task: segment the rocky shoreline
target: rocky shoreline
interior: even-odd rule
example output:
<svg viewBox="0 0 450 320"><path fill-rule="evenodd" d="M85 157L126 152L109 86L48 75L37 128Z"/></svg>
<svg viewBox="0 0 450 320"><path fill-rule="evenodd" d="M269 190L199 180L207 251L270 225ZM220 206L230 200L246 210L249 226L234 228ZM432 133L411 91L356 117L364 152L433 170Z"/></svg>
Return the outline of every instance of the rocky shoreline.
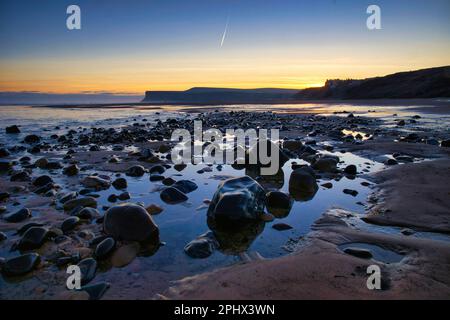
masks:
<svg viewBox="0 0 450 320"><path fill-rule="evenodd" d="M132 120L120 128L96 126L63 129L59 127L41 134L22 134L19 126L11 125L3 129L10 143L0 146L0 266L4 284L0 290L1 299L148 299L153 297L178 299L249 298L253 299L344 298L448 298L450 285L448 281L450 242L415 237L414 233L420 231L450 233L448 196L449 148L448 132L421 128L421 116L396 118L394 127L386 127L381 119L357 116L351 113L328 116L263 112L216 111L169 117L165 121ZM215 194L203 195L209 231L185 243L184 250L189 259L205 259L218 250L251 262L200 274L196 272L173 287L172 282L183 278L156 271L132 271L142 258L151 259L164 244L165 235L155 220L172 206L187 203L199 184L183 176L192 165L172 165L170 152L175 143L169 140L174 129L193 129L193 120L202 120L204 128L226 129L277 128L283 141L278 145L279 151L289 164L289 193L279 191L284 184L284 176L262 177L257 168L235 166L235 178L221 182ZM300 251L284 257L262 261L260 255L247 255L246 250L269 222L277 232L293 229L290 225L276 220L288 216L294 202L306 202L314 198L319 190L333 189L333 185L344 178L349 180L365 176L372 181L365 186L373 188L374 195L370 200L364 217L342 210L330 210L314 224L310 233L294 246ZM340 244L353 243L369 243L405 256L401 261L390 264L380 261L388 280L380 293L368 292L361 270L370 262L339 250ZM133 200L142 190L130 190L129 182L144 177L159 195L162 204L137 202ZM347 222L349 216L376 225L398 226L412 231L386 235L357 229ZM66 266L77 264L82 270L82 290L66 291ZM344 154L359 154L390 168L369 176L372 164L355 165L341 159ZM194 169L196 177L212 171L221 172L221 165L200 165ZM244 225L238 233L222 222L224 217ZM359 190L345 188L339 197L356 197ZM426 191L414 195L419 185ZM152 278L149 286L144 285L148 278Z"/></svg>

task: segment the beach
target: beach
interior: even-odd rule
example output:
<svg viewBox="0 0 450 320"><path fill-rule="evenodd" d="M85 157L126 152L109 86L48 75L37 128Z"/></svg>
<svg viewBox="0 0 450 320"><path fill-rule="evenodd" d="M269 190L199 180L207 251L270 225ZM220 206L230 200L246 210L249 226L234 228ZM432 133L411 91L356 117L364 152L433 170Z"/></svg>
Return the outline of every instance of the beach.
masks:
<svg viewBox="0 0 450 320"><path fill-rule="evenodd" d="M304 104L203 106L126 104L121 105L37 107L0 107L0 163L0 231L1 299L385 299L448 299L450 291L450 190L448 185L450 168L450 101L435 100L309 102ZM283 160L276 175L264 176L256 166L205 163L174 165L170 153L177 143L170 138L175 128L192 131L194 121L202 121L204 129L279 129L280 141L275 142ZM263 203L265 207L255 220L230 229L211 219L215 214L216 194L226 180L250 178L239 182L255 192L244 196L244 201ZM83 291L69 291L66 286L68 265L83 265ZM114 210L122 210L124 206L149 226L145 229L112 220ZM378 265L382 271L381 290L369 290L366 285L369 265ZM311 177L309 194L297 191L297 175ZM152 229L151 241L142 236ZM18 256L22 260L11 263Z"/></svg>

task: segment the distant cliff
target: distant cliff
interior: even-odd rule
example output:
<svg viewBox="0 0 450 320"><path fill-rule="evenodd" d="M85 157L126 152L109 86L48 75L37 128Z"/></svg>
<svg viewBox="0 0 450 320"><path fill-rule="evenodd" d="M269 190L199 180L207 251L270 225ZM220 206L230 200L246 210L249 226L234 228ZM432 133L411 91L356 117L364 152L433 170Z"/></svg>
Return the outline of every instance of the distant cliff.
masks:
<svg viewBox="0 0 450 320"><path fill-rule="evenodd" d="M311 88L299 91L295 98L297 100L313 100L336 99L408 99L427 98L450 97L450 65L444 67L440 67L393 74L382 77L371 78L360 80L328 80L324 87L316 88Z"/></svg>
<svg viewBox="0 0 450 320"><path fill-rule="evenodd" d="M226 104L257 103L278 103L284 101L288 102L292 100L294 96L298 93L298 90L284 89L274 89L270 88L264 89L241 89L219 88L193 88L185 91L147 91L143 102L160 103L165 103L208 104Z"/></svg>

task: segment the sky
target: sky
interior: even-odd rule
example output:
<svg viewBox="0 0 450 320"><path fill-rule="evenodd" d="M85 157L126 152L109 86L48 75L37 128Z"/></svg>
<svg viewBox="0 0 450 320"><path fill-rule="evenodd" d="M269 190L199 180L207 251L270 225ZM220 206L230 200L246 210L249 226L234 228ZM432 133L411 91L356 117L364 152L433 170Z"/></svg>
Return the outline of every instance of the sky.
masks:
<svg viewBox="0 0 450 320"><path fill-rule="evenodd" d="M271 87L300 88L323 85L326 79L343 78L362 78L430 67L450 65L450 0L444 0L253 0L60 0L0 0L0 92L90 93L141 94L148 90L183 90L197 86L247 88ZM376 3L381 9L382 30L370 30L366 27L367 7ZM68 30L66 26L67 6L77 4L81 10L81 30Z"/></svg>

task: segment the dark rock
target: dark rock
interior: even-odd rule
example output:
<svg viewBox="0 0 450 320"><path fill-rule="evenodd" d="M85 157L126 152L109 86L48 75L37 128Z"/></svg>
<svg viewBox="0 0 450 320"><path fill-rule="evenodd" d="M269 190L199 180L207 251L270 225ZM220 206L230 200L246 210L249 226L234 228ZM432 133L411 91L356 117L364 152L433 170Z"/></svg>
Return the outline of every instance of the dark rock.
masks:
<svg viewBox="0 0 450 320"><path fill-rule="evenodd" d="M149 170L150 174L163 174L165 172L165 168L161 165L158 165L154 166Z"/></svg>
<svg viewBox="0 0 450 320"><path fill-rule="evenodd" d="M369 250L360 248L354 248L351 247L344 249L344 252L350 255L361 258L365 259L369 259L372 258L372 254Z"/></svg>
<svg viewBox="0 0 450 320"><path fill-rule="evenodd" d="M187 166L186 164L175 164L174 167L175 170L179 172L183 171Z"/></svg>
<svg viewBox="0 0 450 320"><path fill-rule="evenodd" d="M7 238L6 234L2 232L0 232L0 242L6 240Z"/></svg>
<svg viewBox="0 0 450 320"><path fill-rule="evenodd" d="M199 187L193 182L188 180L179 180L171 186L177 189L186 194L194 191Z"/></svg>
<svg viewBox="0 0 450 320"><path fill-rule="evenodd" d="M97 266L97 261L92 258L86 258L78 263L78 267L80 268L81 274L81 285L84 285L88 283L94 279L96 274Z"/></svg>
<svg viewBox="0 0 450 320"><path fill-rule="evenodd" d="M92 197L83 197L85 198L81 198L70 200L65 203L64 204L63 209L64 207L64 211L70 211L78 207L83 207L81 208L87 207L96 208L97 206L97 201Z"/></svg>
<svg viewBox="0 0 450 320"><path fill-rule="evenodd" d="M68 192L70 193L63 194L59 196L59 201L61 204L65 204L67 202L71 200L73 200L77 198L78 194L77 192Z"/></svg>
<svg viewBox="0 0 450 320"><path fill-rule="evenodd" d="M114 181L113 181L112 185L117 189L121 190L122 189L126 189L128 187L127 182L128 181L124 178L119 178Z"/></svg>
<svg viewBox="0 0 450 320"><path fill-rule="evenodd" d="M130 167L125 174L132 177L140 177L144 175L145 173L145 168L142 166L138 165Z"/></svg>
<svg viewBox="0 0 450 320"><path fill-rule="evenodd" d="M110 237L103 240L103 241L98 244L95 250L95 257L99 260L105 259L106 258L112 253L115 247L115 240Z"/></svg>
<svg viewBox="0 0 450 320"><path fill-rule="evenodd" d="M64 167L63 173L68 176L74 176L78 174L79 172L79 167L76 165L74 164L69 166L65 168Z"/></svg>
<svg viewBox="0 0 450 320"><path fill-rule="evenodd" d="M21 239L18 244L18 249L22 251L37 249L41 247L47 239L48 231L48 229L41 227L31 227L24 233Z"/></svg>
<svg viewBox="0 0 450 320"><path fill-rule="evenodd" d="M109 180L101 178L97 176L88 176L83 179L82 184L87 188L92 188L96 190L105 190L109 188L111 184Z"/></svg>
<svg viewBox="0 0 450 320"><path fill-rule="evenodd" d="M344 169L344 173L352 175L356 175L357 173L357 167L354 165L349 165Z"/></svg>
<svg viewBox="0 0 450 320"><path fill-rule="evenodd" d="M283 192L277 191L272 191L266 194L267 200L267 208L270 213L277 218L283 218L288 216L293 204L293 200L290 195Z"/></svg>
<svg viewBox="0 0 450 320"><path fill-rule="evenodd" d="M326 172L333 173L337 171L337 161L333 158L327 157L323 157L319 159L311 166L316 170L318 170L322 172Z"/></svg>
<svg viewBox="0 0 450 320"><path fill-rule="evenodd" d="M86 207L76 213L75 215L81 219L87 220L91 220L100 216L100 214L98 210L94 208Z"/></svg>
<svg viewBox="0 0 450 320"><path fill-rule="evenodd" d="M26 219L31 217L31 213L29 209L25 208L22 209L16 212L8 214L3 217L7 222L17 223L22 221Z"/></svg>
<svg viewBox="0 0 450 320"><path fill-rule="evenodd" d="M122 201L123 201L131 199L131 196L129 192L124 192L117 196L118 199Z"/></svg>
<svg viewBox="0 0 450 320"><path fill-rule="evenodd" d="M217 220L225 219L226 220L254 220L259 219L264 212L266 197L264 189L254 180L247 176L244 177L228 179L219 184L218 188L211 201L207 214L209 218Z"/></svg>
<svg viewBox="0 0 450 320"><path fill-rule="evenodd" d="M156 174L152 174L151 176L150 174L150 181L152 182L161 181L165 179L165 177L161 175Z"/></svg>
<svg viewBox="0 0 450 320"><path fill-rule="evenodd" d="M22 255L6 260L2 268L2 273L7 276L18 276L26 274L32 271L40 262L40 258L39 254L35 253L29 253Z"/></svg>
<svg viewBox="0 0 450 320"><path fill-rule="evenodd" d="M169 188L166 188L161 192L160 197L163 201L169 204L176 204L184 202L188 200L188 198L183 192L176 188L172 187L167 187Z"/></svg>
<svg viewBox="0 0 450 320"><path fill-rule="evenodd" d="M108 196L107 201L110 202L114 203L117 202L117 195L113 194L112 194Z"/></svg>
<svg viewBox="0 0 450 320"><path fill-rule="evenodd" d="M40 176L33 180L32 184L35 186L40 187L42 187L50 183L54 183L53 182L52 178L47 175L42 175L44 176Z"/></svg>
<svg viewBox="0 0 450 320"><path fill-rule="evenodd" d="M88 293L89 297L89 300L100 300L106 292L110 287L110 284L106 282L101 282L95 284L84 286L80 289L80 291L84 291Z"/></svg>
<svg viewBox="0 0 450 320"><path fill-rule="evenodd" d="M143 207L132 204L123 204L121 205L115 206L107 210L104 216L103 227L105 234L112 236L115 240L136 241L140 242L145 241L158 240L159 236L159 231L151 216Z"/></svg>
<svg viewBox="0 0 450 320"><path fill-rule="evenodd" d="M196 258L201 259L209 257L214 251L218 246L218 244L214 237L213 232L209 232L200 236L189 243L184 247L184 252L192 258Z"/></svg>
<svg viewBox="0 0 450 320"><path fill-rule="evenodd" d="M289 193L295 200L300 201L304 201L312 199L318 190L318 186L314 175L311 169L307 167L303 167L297 169L292 172L290 177L289 184Z"/></svg>
<svg viewBox="0 0 450 320"><path fill-rule="evenodd" d="M18 181L23 182L30 181L31 179L29 173L25 171L22 171L12 175L10 179L10 181L14 182Z"/></svg>
<svg viewBox="0 0 450 320"><path fill-rule="evenodd" d="M27 135L24 140L24 142L28 144L32 144L40 142L41 138L38 136L33 134L31 135Z"/></svg>
<svg viewBox="0 0 450 320"><path fill-rule="evenodd" d="M173 178L169 177L167 178L165 178L162 182L163 184L167 186L171 186L176 182Z"/></svg>
<svg viewBox="0 0 450 320"><path fill-rule="evenodd" d="M272 228L278 231L283 231L293 229L293 227L287 224L283 223L278 223L273 225L272 224Z"/></svg>
<svg viewBox="0 0 450 320"><path fill-rule="evenodd" d="M328 182L323 184L320 186L327 188L327 189L331 189L333 186L334 185L330 182Z"/></svg>
<svg viewBox="0 0 450 320"><path fill-rule="evenodd" d="M392 165L398 165L398 162L394 159L388 159L384 161L384 164L387 165L391 166Z"/></svg>
<svg viewBox="0 0 450 320"><path fill-rule="evenodd" d="M21 132L18 126L16 125L11 125L13 126L6 127L6 129L5 130L7 134L17 134Z"/></svg>
<svg viewBox="0 0 450 320"><path fill-rule="evenodd" d="M21 235L25 233L28 230L33 227L40 227L44 226L43 224L34 222L31 222L24 225L18 229L17 230L17 234Z"/></svg>
<svg viewBox="0 0 450 320"><path fill-rule="evenodd" d="M72 216L65 219L61 225L61 230L65 233L66 233L74 229L80 222L80 218L76 216Z"/></svg>
<svg viewBox="0 0 450 320"><path fill-rule="evenodd" d="M349 189L344 189L343 191L344 193L352 196L355 197L358 195L358 191Z"/></svg>
<svg viewBox="0 0 450 320"><path fill-rule="evenodd" d="M444 147L449 148L450 146L450 140L445 140L441 142L441 147Z"/></svg>

